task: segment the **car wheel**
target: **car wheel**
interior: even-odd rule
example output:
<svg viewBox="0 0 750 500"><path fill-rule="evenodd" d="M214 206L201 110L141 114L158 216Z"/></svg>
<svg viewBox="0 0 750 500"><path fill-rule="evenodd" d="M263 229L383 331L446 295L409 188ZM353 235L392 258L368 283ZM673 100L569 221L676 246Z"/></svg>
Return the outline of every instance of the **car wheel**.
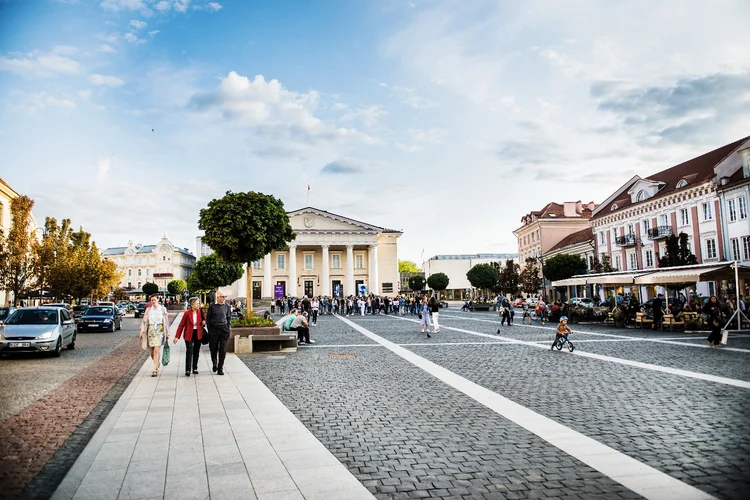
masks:
<svg viewBox="0 0 750 500"><path fill-rule="evenodd" d="M74 332L73 337L70 343L67 347L68 350L74 350L76 346L76 332L75 334Z"/></svg>
<svg viewBox="0 0 750 500"><path fill-rule="evenodd" d="M62 337L59 337L54 351L50 354L54 357L60 357L62 352Z"/></svg>
<svg viewBox="0 0 750 500"><path fill-rule="evenodd" d="M116 326L113 320L111 327L111 330L110 331L114 333L116 330Z"/></svg>

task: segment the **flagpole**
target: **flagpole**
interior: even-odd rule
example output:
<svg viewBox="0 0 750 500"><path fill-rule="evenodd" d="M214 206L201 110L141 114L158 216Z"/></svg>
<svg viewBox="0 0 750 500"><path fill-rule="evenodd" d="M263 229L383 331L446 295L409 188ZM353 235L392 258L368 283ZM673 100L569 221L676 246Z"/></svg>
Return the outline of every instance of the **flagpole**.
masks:
<svg viewBox="0 0 750 500"><path fill-rule="evenodd" d="M310 191L311 191L310 187L310 183L308 180L308 190L307 188L308 194L308 201L307 205L308 207L311 206L310 203Z"/></svg>

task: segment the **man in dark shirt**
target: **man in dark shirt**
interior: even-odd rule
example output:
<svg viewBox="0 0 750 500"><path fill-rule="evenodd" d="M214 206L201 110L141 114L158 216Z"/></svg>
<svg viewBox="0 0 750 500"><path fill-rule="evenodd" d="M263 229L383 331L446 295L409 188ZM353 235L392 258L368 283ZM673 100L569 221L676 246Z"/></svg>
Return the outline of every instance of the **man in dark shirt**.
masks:
<svg viewBox="0 0 750 500"><path fill-rule="evenodd" d="M226 356L227 342L230 336L231 316L231 309L229 305L225 303L225 295L221 292L216 292L216 302L209 305L206 322L208 328L210 353L213 365L212 369L219 375L224 375L223 368Z"/></svg>
<svg viewBox="0 0 750 500"><path fill-rule="evenodd" d="M662 320L663 314L663 295L659 293L657 297L653 301L653 321L652 328L657 329L661 327Z"/></svg>

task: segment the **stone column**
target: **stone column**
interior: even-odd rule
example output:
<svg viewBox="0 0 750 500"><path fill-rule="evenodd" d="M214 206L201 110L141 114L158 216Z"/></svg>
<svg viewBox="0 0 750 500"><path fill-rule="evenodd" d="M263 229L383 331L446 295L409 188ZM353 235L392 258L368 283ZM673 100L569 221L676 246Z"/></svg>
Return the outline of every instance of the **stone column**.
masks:
<svg viewBox="0 0 750 500"><path fill-rule="evenodd" d="M368 264L369 268L369 276L370 282L369 291L374 294L379 294L378 273L378 249L377 244L369 246L369 260Z"/></svg>
<svg viewBox="0 0 750 500"><path fill-rule="evenodd" d="M330 286L329 265L330 265L329 258L329 245L321 245L322 249L322 284L321 295L326 296L331 296Z"/></svg>
<svg viewBox="0 0 750 500"><path fill-rule="evenodd" d="M347 245L347 257L346 288L345 295L355 295L356 293L354 279L354 266L353 245Z"/></svg>
<svg viewBox="0 0 750 500"><path fill-rule="evenodd" d="M262 296L266 298L273 297L272 268L271 270L272 264L271 253L265 255L263 261L263 269L264 273L263 280L263 289Z"/></svg>
<svg viewBox="0 0 750 500"><path fill-rule="evenodd" d="M296 245L289 245L289 281L286 292L288 296L297 297L297 286L296 257Z"/></svg>

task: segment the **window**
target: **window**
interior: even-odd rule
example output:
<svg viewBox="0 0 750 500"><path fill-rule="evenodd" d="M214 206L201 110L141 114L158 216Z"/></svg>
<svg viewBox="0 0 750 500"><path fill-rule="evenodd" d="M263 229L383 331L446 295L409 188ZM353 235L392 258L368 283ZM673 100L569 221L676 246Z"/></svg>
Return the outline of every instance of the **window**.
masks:
<svg viewBox="0 0 750 500"><path fill-rule="evenodd" d="M734 199L729 199L728 201L728 205L729 221L732 222L736 221L737 219L736 200Z"/></svg>
<svg viewBox="0 0 750 500"><path fill-rule="evenodd" d="M252 269L259 270L261 269L261 260L257 260L252 262Z"/></svg>
<svg viewBox="0 0 750 500"><path fill-rule="evenodd" d="M353 266L357 269L364 269L364 255L362 254L359 254L355 255L355 266Z"/></svg>
<svg viewBox="0 0 750 500"><path fill-rule="evenodd" d="M687 186L687 181L683 179L677 182L679 183L676 184L676 188L681 188Z"/></svg>
<svg viewBox="0 0 750 500"><path fill-rule="evenodd" d="M732 259L735 260L741 260L740 247L740 243L738 238L733 238L729 241L731 241L732 253Z"/></svg>
<svg viewBox="0 0 750 500"><path fill-rule="evenodd" d="M628 224L627 229L627 234L633 234L635 233L634 229L634 225L632 224Z"/></svg>
<svg viewBox="0 0 750 500"><path fill-rule="evenodd" d="M706 254L708 259L712 259L716 258L716 240L714 239L707 239L706 242Z"/></svg>
<svg viewBox="0 0 750 500"><path fill-rule="evenodd" d="M738 199L739 213L739 217L742 221L743 220L747 218L747 206L746 199L744 196L740 196Z"/></svg>
<svg viewBox="0 0 750 500"><path fill-rule="evenodd" d="M163 261L166 261L166 256L163 256Z"/></svg>
<svg viewBox="0 0 750 500"><path fill-rule="evenodd" d="M610 208L611 211L614 211L618 209L618 208L617 204L612 204Z"/></svg>
<svg viewBox="0 0 750 500"><path fill-rule="evenodd" d="M746 236L742 238L743 250L743 260L750 260L750 236Z"/></svg>
<svg viewBox="0 0 750 500"><path fill-rule="evenodd" d="M146 275L147 277L150 276L150 269L147 268L146 271Z"/></svg>
<svg viewBox="0 0 750 500"><path fill-rule="evenodd" d="M704 203L702 204L703 214L703 220L705 221L709 221L713 219L711 203Z"/></svg>
<svg viewBox="0 0 750 500"><path fill-rule="evenodd" d="M647 219L643 221L644 234L648 234L648 232L650 228L650 221Z"/></svg>
<svg viewBox="0 0 750 500"><path fill-rule="evenodd" d="M140 269L138 269L138 276L141 276L142 274L142 270Z"/></svg>
<svg viewBox="0 0 750 500"><path fill-rule="evenodd" d="M341 259L340 255L335 254L331 256L332 261L330 266L334 269L341 269Z"/></svg>
<svg viewBox="0 0 750 500"><path fill-rule="evenodd" d="M282 270L286 269L285 268L286 259L285 255L281 254L277 255L277 269Z"/></svg>
<svg viewBox="0 0 750 500"><path fill-rule="evenodd" d="M131 277L132 275L132 271L130 268L128 271L128 276Z"/></svg>
<svg viewBox="0 0 750 500"><path fill-rule="evenodd" d="M637 193L636 202L638 202L642 201L646 199L646 194L645 190L641 190Z"/></svg>
<svg viewBox="0 0 750 500"><path fill-rule="evenodd" d="M646 267L653 267L654 265L653 253L651 250L647 250L646 253Z"/></svg>
<svg viewBox="0 0 750 500"><path fill-rule="evenodd" d="M600 244L604 245L606 241L606 236L604 231L603 231L601 232L600 233Z"/></svg>
<svg viewBox="0 0 750 500"><path fill-rule="evenodd" d="M616 255L615 258L615 269L620 270L622 266L621 257L618 255Z"/></svg>
<svg viewBox="0 0 750 500"><path fill-rule="evenodd" d="M637 269L637 258L635 253L631 253L630 255L629 253L629 268L632 269Z"/></svg>
<svg viewBox="0 0 750 500"><path fill-rule="evenodd" d="M307 270L312 270L313 268L313 254L305 254L304 257L304 269Z"/></svg>
<svg viewBox="0 0 750 500"><path fill-rule="evenodd" d="M663 227L668 226L669 226L668 217L666 214L662 214L659 218L659 225Z"/></svg>
<svg viewBox="0 0 750 500"><path fill-rule="evenodd" d="M618 236L617 232L617 228L613 228L612 231L612 241L615 242L617 241L617 236Z"/></svg>
<svg viewBox="0 0 750 500"><path fill-rule="evenodd" d="M685 226L689 225L689 214L688 209L680 209L680 224L681 226Z"/></svg>

